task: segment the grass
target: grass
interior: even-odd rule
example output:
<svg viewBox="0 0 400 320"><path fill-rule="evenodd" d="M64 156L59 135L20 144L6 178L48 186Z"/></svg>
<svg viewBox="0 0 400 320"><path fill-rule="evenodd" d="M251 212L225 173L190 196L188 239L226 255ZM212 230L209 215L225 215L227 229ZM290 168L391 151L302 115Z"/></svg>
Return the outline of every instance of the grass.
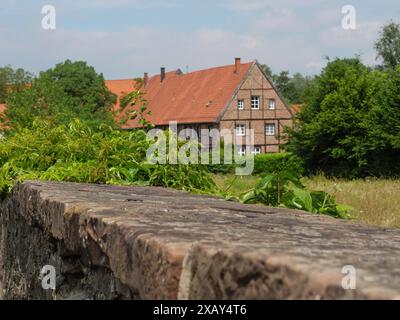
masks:
<svg viewBox="0 0 400 320"><path fill-rule="evenodd" d="M350 212L352 216L355 220L362 221L369 224L386 227L400 227L400 180L378 179L364 179L351 180L329 179L322 176L316 176L309 178L303 178L303 182L309 190L320 190L325 191L335 196L337 203L348 205L353 208ZM214 175L213 178L217 185L224 190L228 189L233 195L238 195L252 188L257 180L256 176L235 177L234 175Z"/></svg>

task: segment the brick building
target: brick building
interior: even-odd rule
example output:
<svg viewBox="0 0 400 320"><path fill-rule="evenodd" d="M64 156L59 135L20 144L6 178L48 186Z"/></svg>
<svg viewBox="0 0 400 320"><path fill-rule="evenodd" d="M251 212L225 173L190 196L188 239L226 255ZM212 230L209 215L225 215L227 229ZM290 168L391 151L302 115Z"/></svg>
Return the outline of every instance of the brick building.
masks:
<svg viewBox="0 0 400 320"><path fill-rule="evenodd" d="M234 133L232 138L234 144L245 145L244 140L250 129L254 129L254 146L253 153L280 152L280 147L285 141L283 130L285 126L292 126L293 112L286 104L260 66L257 61L242 64L238 57L233 65L218 67L184 74L179 70L165 73L165 68L161 68L161 73L152 77L145 75L142 81L148 108L152 115L146 118L157 127L162 128L168 127L169 121L177 121L179 132L183 129L194 129L201 137L201 129L229 129ZM130 79L126 80L106 80L107 87L121 98L125 94L134 90L137 84L135 80ZM124 125L126 129L138 127L138 122L131 120ZM242 154L246 151L245 147L239 147L238 152ZM115 108L119 109L119 100Z"/></svg>

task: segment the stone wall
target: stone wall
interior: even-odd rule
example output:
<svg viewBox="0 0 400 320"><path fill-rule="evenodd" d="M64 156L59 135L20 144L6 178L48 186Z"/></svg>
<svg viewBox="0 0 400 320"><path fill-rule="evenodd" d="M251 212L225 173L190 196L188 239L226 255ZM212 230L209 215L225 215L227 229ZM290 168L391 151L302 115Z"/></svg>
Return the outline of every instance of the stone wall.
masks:
<svg viewBox="0 0 400 320"><path fill-rule="evenodd" d="M15 187L11 196L0 207L0 298L7 299L280 299L353 299L377 298L388 299L400 298L400 230L378 228L295 211L257 206L243 205L210 197L157 188L125 187L63 183L26 182ZM44 290L41 285L40 271L44 265L54 265L57 275L56 290ZM346 265L353 265L357 270L356 290L343 290L341 269Z"/></svg>

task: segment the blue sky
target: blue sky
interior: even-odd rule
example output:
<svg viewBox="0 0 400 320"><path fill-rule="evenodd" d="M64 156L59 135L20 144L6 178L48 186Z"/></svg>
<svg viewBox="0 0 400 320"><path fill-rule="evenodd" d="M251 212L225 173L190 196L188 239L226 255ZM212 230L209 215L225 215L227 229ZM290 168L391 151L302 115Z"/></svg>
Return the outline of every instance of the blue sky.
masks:
<svg viewBox="0 0 400 320"><path fill-rule="evenodd" d="M400 5L398 0L350 0L346 1L308 0L206 0L200 1L188 0L0 0L0 65L10 64L14 67L21 67L36 73L66 59L87 61L108 79L114 79L140 76L146 71L154 74L164 65L168 70L179 68L192 70L233 63L234 57L239 56L246 61L256 59L271 66L274 71L287 70L309 74L318 73L325 63L324 57L346 57L360 54L366 64L375 64L374 42L382 25L391 19L400 22ZM357 30L344 30L341 26L342 15L341 10L344 5L352 5L356 8ZM56 9L56 30L45 30L41 28L42 12L43 5L53 5Z"/></svg>

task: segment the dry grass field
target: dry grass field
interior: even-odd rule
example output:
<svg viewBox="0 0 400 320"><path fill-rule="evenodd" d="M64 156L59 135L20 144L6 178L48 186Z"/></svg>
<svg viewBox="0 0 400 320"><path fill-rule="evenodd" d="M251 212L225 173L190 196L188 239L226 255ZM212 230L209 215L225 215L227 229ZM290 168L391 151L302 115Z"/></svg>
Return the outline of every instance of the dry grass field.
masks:
<svg viewBox="0 0 400 320"><path fill-rule="evenodd" d="M374 179L361 180L363 179L352 180L328 179L322 176L317 176L310 178L304 178L303 182L309 190L322 190L334 195L338 203L348 205L353 208L350 213L354 219L370 224L386 227L400 227L400 180ZM218 186L224 190L228 188L230 192L237 195L252 188L258 178L253 176L245 177L237 177L236 180L234 175L215 175L214 179Z"/></svg>

